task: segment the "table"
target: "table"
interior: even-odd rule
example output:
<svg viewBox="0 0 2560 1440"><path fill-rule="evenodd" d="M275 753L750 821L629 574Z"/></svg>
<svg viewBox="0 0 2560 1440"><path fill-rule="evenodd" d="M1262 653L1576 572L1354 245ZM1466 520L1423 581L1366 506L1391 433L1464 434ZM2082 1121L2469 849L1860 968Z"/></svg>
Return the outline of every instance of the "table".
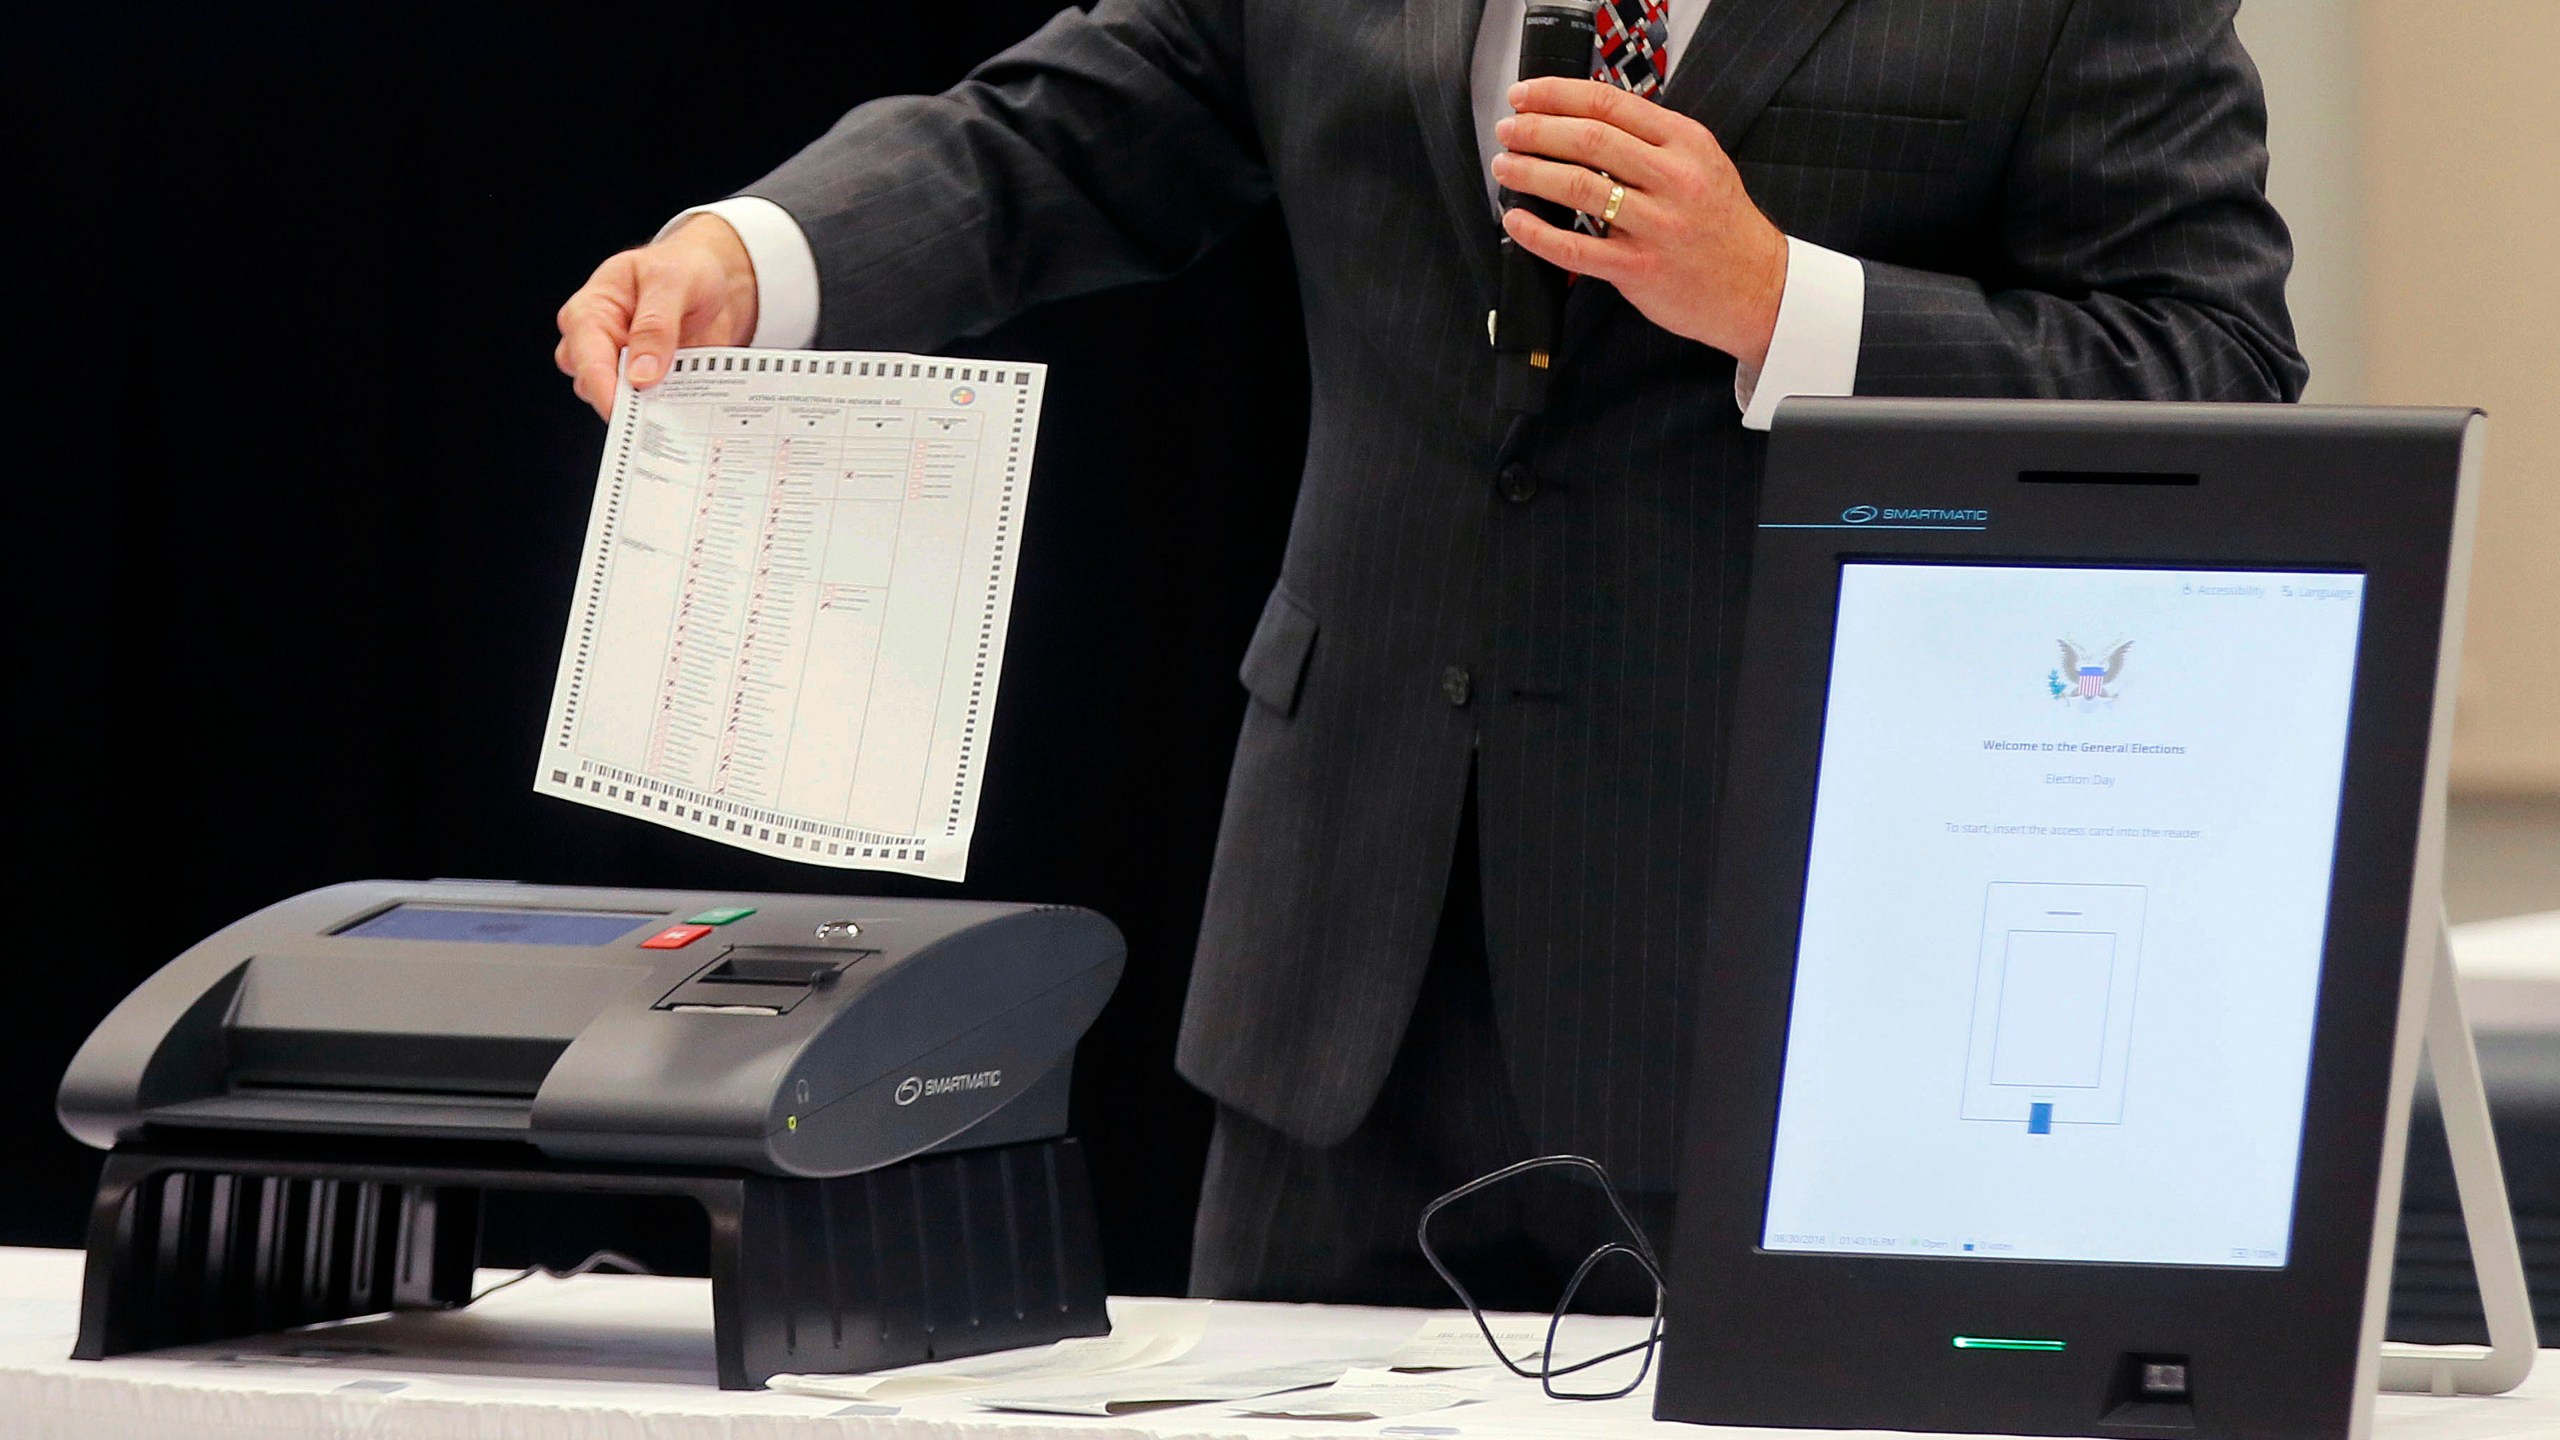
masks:
<svg viewBox="0 0 2560 1440"><path fill-rule="evenodd" d="M2460 977L2465 1012L2475 1031L2560 1036L2560 910L2452 926L2448 936Z"/></svg>
<svg viewBox="0 0 2560 1440"><path fill-rule="evenodd" d="M503 1435L512 1440L772 1440L806 1436L850 1440L1270 1440L1286 1436L1388 1437L1392 1440L1699 1440L1761 1436L1803 1440L1803 1432L1709 1430L1652 1422L1649 1392L1601 1404L1546 1401L1532 1383L1482 1371L1489 1399L1391 1422L1249 1420L1210 1404L1105 1419L1002 1414L947 1395L886 1407L765 1392L722 1392L715 1389L707 1281L609 1275L527 1280L463 1312L382 1317L95 1363L71 1361L82 1257L74 1251L0 1249L0 1435L10 1439L295 1440L338 1435L390 1440ZM1219 1302L1194 1359L1248 1363L1381 1354L1416 1331L1427 1312ZM2508 1397L2382 1397L2378 1434L2391 1440L2503 1440L2560 1435L2560 1355L2548 1355L2524 1390ZM1594 1321L1594 1336L1641 1334L1641 1321ZM1114 1300L1116 1314L1177 1302Z"/></svg>

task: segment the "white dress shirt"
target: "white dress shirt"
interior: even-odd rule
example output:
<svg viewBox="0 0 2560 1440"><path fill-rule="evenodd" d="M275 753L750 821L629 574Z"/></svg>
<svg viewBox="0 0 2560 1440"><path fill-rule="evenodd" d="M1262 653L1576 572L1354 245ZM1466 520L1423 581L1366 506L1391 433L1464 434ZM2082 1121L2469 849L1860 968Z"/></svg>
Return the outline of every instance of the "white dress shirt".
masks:
<svg viewBox="0 0 2560 1440"><path fill-rule="evenodd" d="M1857 259L1790 237L1788 271L1770 348L1761 368L1741 367L1736 376L1735 399L1746 428L1767 430L1779 400L1789 395L1849 395L1853 388L1863 327L1864 275ZM815 258L800 227L782 207L761 198L737 197L686 211L668 226L700 212L718 215L737 232L758 278L758 323L751 343L759 347L803 348L814 342L818 330L820 295ZM1469 78L1489 205L1499 192L1490 174L1491 159L1503 149L1493 136L1496 124L1511 112L1506 95L1518 72L1521 32L1528 0L1486 0ZM1683 56L1711 0L1671 0L1667 52L1671 75L1680 75ZM1714 63L1714 56L1696 56L1693 63Z"/></svg>

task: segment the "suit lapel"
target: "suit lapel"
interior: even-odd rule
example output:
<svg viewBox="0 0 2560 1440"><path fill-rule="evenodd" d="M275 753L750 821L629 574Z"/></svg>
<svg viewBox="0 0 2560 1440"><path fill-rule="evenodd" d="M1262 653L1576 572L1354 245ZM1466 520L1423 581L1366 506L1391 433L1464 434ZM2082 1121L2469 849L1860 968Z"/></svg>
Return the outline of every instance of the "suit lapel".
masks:
<svg viewBox="0 0 2560 1440"><path fill-rule="evenodd" d="M1405 0L1404 19L1408 82L1441 196L1459 232L1467 261L1488 306L1499 289L1494 259L1502 237L1483 180L1475 129L1471 89L1472 58L1485 0Z"/></svg>
<svg viewBox="0 0 2560 1440"><path fill-rule="evenodd" d="M1661 102L1702 122L1729 151L1736 144L1845 4L1847 0L1711 0L1697 30L1683 48ZM1579 346L1606 315L1627 307L1611 286L1576 285L1566 307L1566 328L1559 347L1559 362ZM1598 302L1589 297L1604 290L1616 304Z"/></svg>
<svg viewBox="0 0 2560 1440"><path fill-rule="evenodd" d="M1664 103L1702 122L1730 150L1839 12L1847 0L1712 0L1686 47L1663 95Z"/></svg>

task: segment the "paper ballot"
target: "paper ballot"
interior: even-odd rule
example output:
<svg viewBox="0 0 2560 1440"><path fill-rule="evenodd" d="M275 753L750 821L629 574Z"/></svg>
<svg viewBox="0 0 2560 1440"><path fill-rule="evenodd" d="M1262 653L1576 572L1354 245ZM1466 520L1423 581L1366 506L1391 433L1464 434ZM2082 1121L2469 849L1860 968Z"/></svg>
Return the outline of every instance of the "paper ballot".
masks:
<svg viewBox="0 0 2560 1440"><path fill-rule="evenodd" d="M1046 367L897 354L704 349L681 351L656 389L618 391L535 783L535 790L789 860L963 879L1000 670Z"/></svg>
<svg viewBox="0 0 2560 1440"><path fill-rule="evenodd" d="M1325 1389L1294 1392L1278 1398L1232 1407L1232 1413L1263 1417L1355 1421L1396 1418L1481 1400L1486 1392L1481 1380L1409 1373L1377 1368L1353 1368Z"/></svg>
<svg viewBox="0 0 2560 1440"><path fill-rule="evenodd" d="M1106 1416L1214 1401L1244 1399L1330 1384L1355 1366L1357 1361L1342 1359L1317 1360L1233 1367L1201 1363L1165 1366L1034 1384L1009 1385L976 1397L976 1404L989 1409L1052 1414Z"/></svg>
<svg viewBox="0 0 2560 1440"><path fill-rule="evenodd" d="M1486 1319L1483 1329L1472 1316L1440 1316L1425 1321L1415 1335L1377 1363L1393 1371L1429 1371L1462 1369L1498 1365L1501 1359L1487 1343L1484 1329L1489 1328L1496 1346L1519 1363L1534 1368L1548 1343L1550 1320L1536 1317L1503 1317Z"/></svg>

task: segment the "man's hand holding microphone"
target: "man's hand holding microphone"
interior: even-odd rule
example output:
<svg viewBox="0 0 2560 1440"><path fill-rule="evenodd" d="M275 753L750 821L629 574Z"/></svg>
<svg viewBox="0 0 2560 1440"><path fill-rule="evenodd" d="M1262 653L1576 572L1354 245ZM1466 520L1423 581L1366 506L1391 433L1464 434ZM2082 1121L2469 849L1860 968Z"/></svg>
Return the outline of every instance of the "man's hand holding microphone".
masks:
<svg viewBox="0 0 2560 1440"><path fill-rule="evenodd" d="M1505 233L1524 249L1569 271L1611 283L1654 324L1758 366L1767 356L1787 280L1787 237L1751 201L1731 160L1708 128L1683 113L1588 79L1537 78L1515 85L1509 97L1516 112L1495 131L1507 150L1493 161L1493 176L1507 189L1547 199L1594 216L1613 213L1605 234L1594 236L1547 223L1523 207L1505 212Z"/></svg>
<svg viewBox="0 0 2560 1440"><path fill-rule="evenodd" d="M610 256L560 309L556 318L560 336L554 363L573 380L574 391L601 415L609 417L615 394L618 356L628 348L630 381L643 390L663 379L677 347L745 345L756 332L759 290L748 252L731 225L714 215L694 215L655 242Z"/></svg>
<svg viewBox="0 0 2560 1440"><path fill-rule="evenodd" d="M1497 358L1496 407L1516 415L1534 414L1545 407L1555 350L1561 345L1567 276L1585 275L1613 284L1645 316L1666 330L1724 351L1756 374L1772 343L1788 272L1789 242L1750 199L1730 158L1703 124L1623 88L1591 79L1599 37L1592 0L1530 0L1524 12L1518 79L1505 96L1515 112L1495 127L1504 151L1491 162L1505 214L1500 300L1489 326ZM1585 234L1572 219L1576 211L1592 219Z"/></svg>

